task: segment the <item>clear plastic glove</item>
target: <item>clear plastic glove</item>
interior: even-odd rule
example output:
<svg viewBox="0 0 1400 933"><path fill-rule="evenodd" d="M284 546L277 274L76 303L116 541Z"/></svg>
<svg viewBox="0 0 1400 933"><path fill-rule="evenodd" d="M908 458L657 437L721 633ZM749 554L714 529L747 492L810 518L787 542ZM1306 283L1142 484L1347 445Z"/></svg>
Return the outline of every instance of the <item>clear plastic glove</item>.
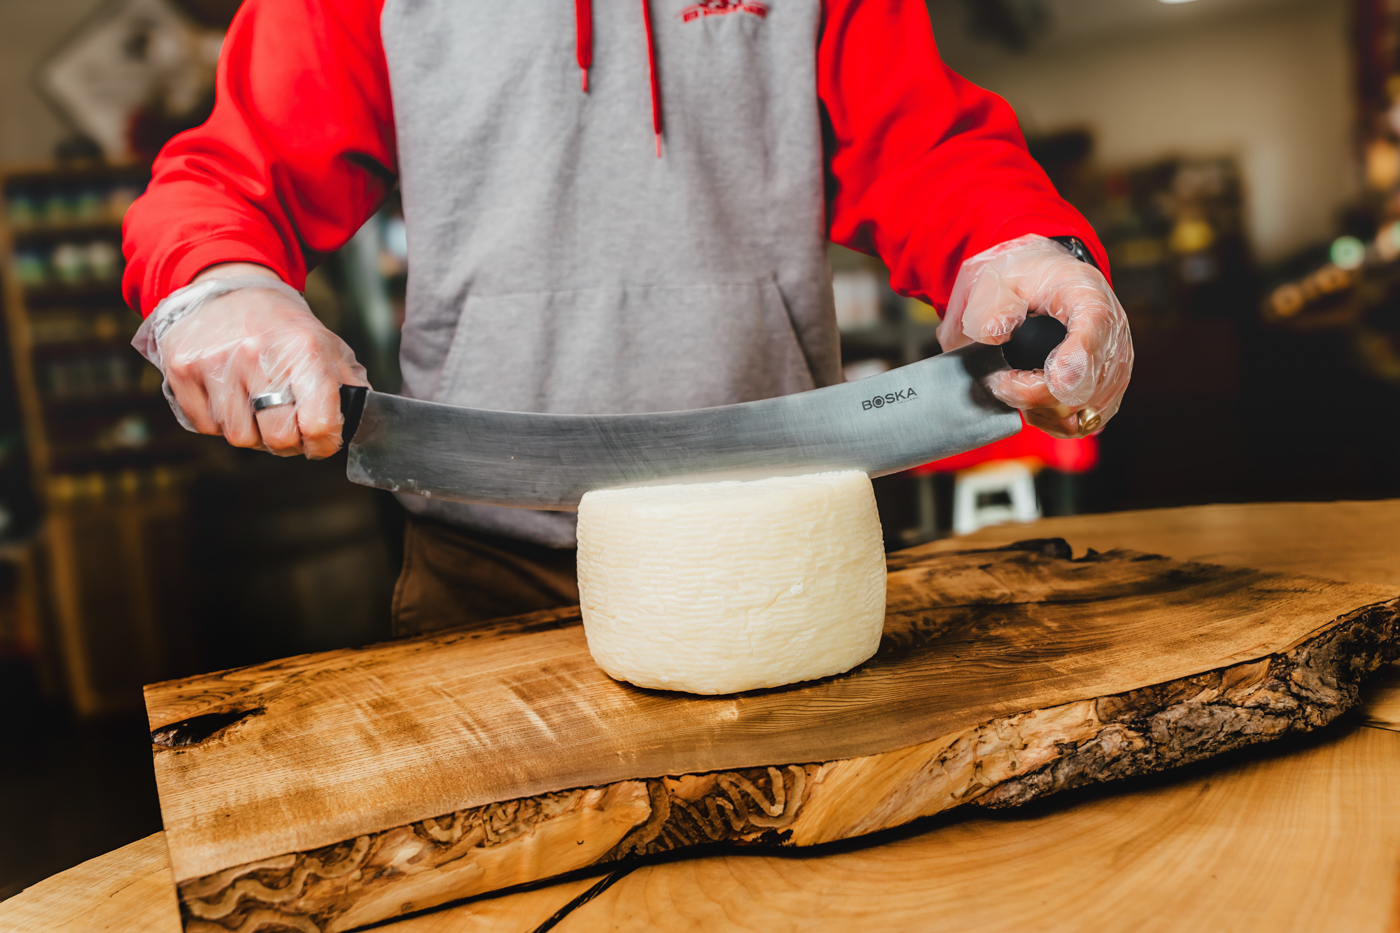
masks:
<svg viewBox="0 0 1400 933"><path fill-rule="evenodd" d="M1029 423L1056 437L1078 437L1099 431L1118 410L1132 372L1134 353L1126 314L1104 276L1096 267L1075 258L1063 244L1032 234L1000 244L965 261L955 281L947 312L936 333L944 351L975 343L1003 345L1029 314L1050 314L1066 326L1067 336L1048 358L1043 371L1010 370L994 374L987 385L1005 403L1022 410ZM1082 424L1080 413L1090 408L1099 415L1096 423L1089 413Z"/></svg>
<svg viewBox="0 0 1400 933"><path fill-rule="evenodd" d="M265 450L280 456L329 457L341 447L340 385L368 385L364 368L356 361L352 350L314 316L302 296L263 267L232 263L207 270L188 287L171 294L143 323L132 344L165 375L164 392L182 426L197 433L224 436L233 446ZM294 402L253 412L251 399L264 393L289 391Z"/></svg>

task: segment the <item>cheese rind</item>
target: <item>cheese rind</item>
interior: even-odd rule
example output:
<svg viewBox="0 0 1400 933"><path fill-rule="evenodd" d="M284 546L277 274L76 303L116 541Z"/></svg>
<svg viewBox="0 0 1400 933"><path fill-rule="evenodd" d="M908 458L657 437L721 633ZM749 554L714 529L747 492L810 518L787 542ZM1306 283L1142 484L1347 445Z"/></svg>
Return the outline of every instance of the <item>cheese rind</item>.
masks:
<svg viewBox="0 0 1400 933"><path fill-rule="evenodd" d="M886 582L883 539L870 480L864 473L850 471L750 481L656 486L594 492L584 495L578 511L578 574L585 634L594 660L612 677L645 687L720 695L842 674L875 654L883 628Z"/></svg>

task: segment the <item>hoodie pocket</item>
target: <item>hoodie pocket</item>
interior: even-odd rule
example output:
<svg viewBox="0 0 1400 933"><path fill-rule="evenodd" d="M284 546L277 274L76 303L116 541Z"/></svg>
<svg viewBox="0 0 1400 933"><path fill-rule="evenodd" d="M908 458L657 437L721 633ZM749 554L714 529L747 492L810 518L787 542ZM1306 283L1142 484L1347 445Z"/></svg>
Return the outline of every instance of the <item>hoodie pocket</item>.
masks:
<svg viewBox="0 0 1400 933"><path fill-rule="evenodd" d="M772 279L748 283L691 286L651 285L469 296L462 309L434 398L445 403L503 410L590 413L660 411L712 406L788 394L813 388L817 384L781 293Z"/></svg>

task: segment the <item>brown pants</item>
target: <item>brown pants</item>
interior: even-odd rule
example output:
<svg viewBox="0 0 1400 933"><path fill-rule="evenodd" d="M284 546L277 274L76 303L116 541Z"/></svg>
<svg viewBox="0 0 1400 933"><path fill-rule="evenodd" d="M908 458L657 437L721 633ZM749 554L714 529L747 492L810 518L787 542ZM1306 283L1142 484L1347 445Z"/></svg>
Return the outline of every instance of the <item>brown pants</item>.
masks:
<svg viewBox="0 0 1400 933"><path fill-rule="evenodd" d="M466 531L444 524L410 516L406 518L404 562L393 596L393 628L395 635L406 636L578 603L575 552Z"/></svg>

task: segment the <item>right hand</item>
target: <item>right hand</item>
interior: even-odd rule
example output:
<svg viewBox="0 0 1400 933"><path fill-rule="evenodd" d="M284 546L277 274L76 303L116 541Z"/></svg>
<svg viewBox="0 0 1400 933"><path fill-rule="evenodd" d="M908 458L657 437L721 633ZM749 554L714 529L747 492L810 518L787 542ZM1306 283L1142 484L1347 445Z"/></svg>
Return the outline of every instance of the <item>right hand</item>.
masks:
<svg viewBox="0 0 1400 933"><path fill-rule="evenodd" d="M215 298L171 326L158 343L168 388L189 426L199 433L224 436L232 446L266 450L278 456L305 455L309 460L332 456L341 446L340 385L368 385L364 368L357 362L351 349L315 317L304 301L295 301L277 291L246 287ZM275 274L263 266L230 263L206 269L195 281L238 275L261 275L280 283ZM253 413L251 399L259 394L289 389L296 402Z"/></svg>
<svg viewBox="0 0 1400 933"><path fill-rule="evenodd" d="M1008 241L966 260L961 267L937 336L944 351L972 343L1005 344L1031 311L1053 316L1067 327L1067 336L1047 360L1042 371L1003 370L988 378L989 390L1004 403L1022 410L1027 422L1056 437L1071 438L1098 432L1118 410L1132 374L1134 355L1128 318L1105 277L1096 267L1076 259L1064 245L1035 234ZM1079 412L1092 407L1098 414L1097 426L1084 430Z"/></svg>

